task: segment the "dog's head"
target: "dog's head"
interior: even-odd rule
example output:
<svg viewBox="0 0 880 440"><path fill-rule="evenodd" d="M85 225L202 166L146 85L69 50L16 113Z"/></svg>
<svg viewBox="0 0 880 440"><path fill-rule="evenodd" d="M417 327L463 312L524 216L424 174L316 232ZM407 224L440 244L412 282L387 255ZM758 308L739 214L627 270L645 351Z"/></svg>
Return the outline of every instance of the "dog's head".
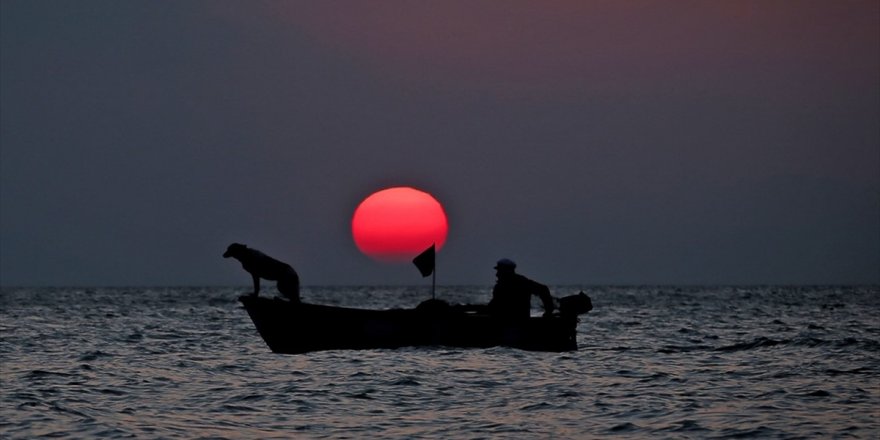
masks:
<svg viewBox="0 0 880 440"><path fill-rule="evenodd" d="M234 257L241 254L244 250L248 249L246 245L238 243L234 243L229 245L227 249L222 256L225 258Z"/></svg>

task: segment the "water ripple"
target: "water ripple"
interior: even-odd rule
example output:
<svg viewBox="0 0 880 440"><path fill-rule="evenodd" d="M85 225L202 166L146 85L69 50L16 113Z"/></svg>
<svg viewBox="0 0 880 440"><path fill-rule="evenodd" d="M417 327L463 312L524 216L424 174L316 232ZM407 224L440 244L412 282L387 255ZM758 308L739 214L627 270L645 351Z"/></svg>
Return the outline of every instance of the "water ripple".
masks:
<svg viewBox="0 0 880 440"><path fill-rule="evenodd" d="M469 350L442 348L321 352L283 357L269 352L236 300L238 289L3 289L0 299L0 431L2 439L53 438L462 438L594 438L606 436L644 438L877 438L880 428L877 417L880 338L877 288L645 288L588 289L597 308L583 319L577 331L581 351L570 353L534 353L501 348ZM303 296L347 305L402 306L421 301L423 288L309 288ZM464 302L470 294L487 297L486 288L443 288L438 294Z"/></svg>

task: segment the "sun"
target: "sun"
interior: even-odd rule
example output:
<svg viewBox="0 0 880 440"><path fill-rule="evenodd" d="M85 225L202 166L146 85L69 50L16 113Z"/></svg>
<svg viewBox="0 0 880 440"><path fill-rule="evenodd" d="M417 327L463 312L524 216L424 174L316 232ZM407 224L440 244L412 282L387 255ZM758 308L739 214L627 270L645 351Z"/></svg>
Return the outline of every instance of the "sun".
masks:
<svg viewBox="0 0 880 440"><path fill-rule="evenodd" d="M355 210L352 220L352 234L356 245L361 252L374 259L386 262L397 262L408 261L429 247L434 243L438 251L444 245L448 231L447 217L441 204L431 194L409 187L392 187L375 192L363 200Z"/></svg>

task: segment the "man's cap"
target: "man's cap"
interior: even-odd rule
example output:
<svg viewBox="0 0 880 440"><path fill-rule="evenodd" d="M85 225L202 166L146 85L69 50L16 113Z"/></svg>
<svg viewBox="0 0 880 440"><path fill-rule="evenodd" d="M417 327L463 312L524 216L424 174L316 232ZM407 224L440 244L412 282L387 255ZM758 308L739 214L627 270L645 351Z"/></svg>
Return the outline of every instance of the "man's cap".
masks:
<svg viewBox="0 0 880 440"><path fill-rule="evenodd" d="M503 259L498 260L496 264L495 269L506 268L508 268L512 269L516 267L516 263L515 262L511 260L506 258L501 258Z"/></svg>

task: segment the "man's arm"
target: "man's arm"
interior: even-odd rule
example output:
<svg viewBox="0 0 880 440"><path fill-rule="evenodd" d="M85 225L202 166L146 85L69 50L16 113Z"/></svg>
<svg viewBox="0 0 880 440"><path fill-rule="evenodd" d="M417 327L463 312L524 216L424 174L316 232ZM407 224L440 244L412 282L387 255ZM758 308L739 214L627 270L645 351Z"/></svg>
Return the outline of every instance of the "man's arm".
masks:
<svg viewBox="0 0 880 440"><path fill-rule="evenodd" d="M553 298L547 286L536 282L534 282L534 288L533 293L538 296L542 301L545 314L552 313L554 309L554 305Z"/></svg>

